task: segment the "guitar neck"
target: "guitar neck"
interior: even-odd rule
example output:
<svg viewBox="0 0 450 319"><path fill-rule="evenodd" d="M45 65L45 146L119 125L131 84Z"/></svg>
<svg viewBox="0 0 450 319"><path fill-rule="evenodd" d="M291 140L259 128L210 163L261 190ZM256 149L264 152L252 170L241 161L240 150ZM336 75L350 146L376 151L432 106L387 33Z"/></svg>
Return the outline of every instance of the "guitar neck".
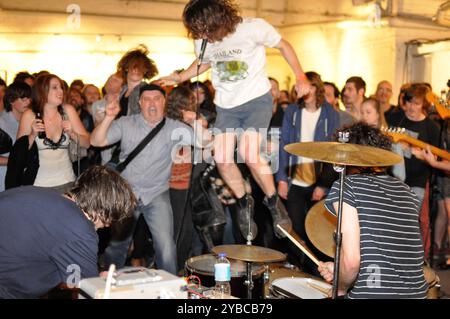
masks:
<svg viewBox="0 0 450 319"><path fill-rule="evenodd" d="M427 147L430 147L431 152L435 155L443 159L450 161L450 153L444 150L443 150L431 145L417 139L415 139L411 137L405 136L404 141L414 146L418 147L422 149L427 149Z"/></svg>

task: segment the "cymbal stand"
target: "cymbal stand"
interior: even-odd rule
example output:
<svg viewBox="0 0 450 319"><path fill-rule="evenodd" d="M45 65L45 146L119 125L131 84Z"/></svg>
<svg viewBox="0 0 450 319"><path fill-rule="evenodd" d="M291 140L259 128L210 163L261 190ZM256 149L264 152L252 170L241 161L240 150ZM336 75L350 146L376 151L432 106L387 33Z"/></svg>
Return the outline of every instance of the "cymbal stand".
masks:
<svg viewBox="0 0 450 319"><path fill-rule="evenodd" d="M334 266L333 289L332 295L333 299L337 299L338 295L339 280L340 262L340 255L342 240L342 215L343 205L344 185L344 181L346 173L346 165L334 165L334 170L340 174L340 183L339 200L337 229L335 235L336 248L335 253ZM344 144L349 142L349 133L339 132L339 142Z"/></svg>
<svg viewBox="0 0 450 319"><path fill-rule="evenodd" d="M247 268L246 274L247 278L245 282L244 283L247 287L247 299L252 299L252 291L254 287L254 285L252 277L252 263L250 262L246 262L246 270ZM251 229L251 220L252 222L251 215L248 221L248 229L249 231L247 235L247 245L250 246L252 245L252 241L253 235ZM248 211L251 211L252 207L250 207L250 203L248 203Z"/></svg>
<svg viewBox="0 0 450 319"><path fill-rule="evenodd" d="M254 283L252 277L252 262L248 262L247 260L246 264L247 268L247 274L246 272L247 279L244 284L247 286L247 299L252 299L252 291L254 287Z"/></svg>

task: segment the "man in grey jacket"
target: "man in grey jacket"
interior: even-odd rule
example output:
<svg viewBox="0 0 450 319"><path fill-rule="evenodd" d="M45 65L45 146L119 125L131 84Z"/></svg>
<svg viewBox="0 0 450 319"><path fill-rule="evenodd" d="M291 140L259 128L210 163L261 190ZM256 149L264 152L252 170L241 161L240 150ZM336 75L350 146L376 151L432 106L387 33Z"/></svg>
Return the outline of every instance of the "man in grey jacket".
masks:
<svg viewBox="0 0 450 319"><path fill-rule="evenodd" d="M106 265L113 263L119 268L124 266L128 249L131 242L134 228L139 215L143 214L153 238L156 260L158 267L175 274L177 265L176 250L173 231L173 218L169 195L169 180L171 172L173 151L176 147L184 145L191 145L192 128L185 124L165 117L165 91L159 86L150 84L141 87L139 102L141 113L122 117L115 121L116 115L121 111L118 102L112 102L107 105L104 120L96 127L91 136L92 145L103 147L121 141L120 163L122 163L143 139L159 124L165 119L165 124L159 132L129 164L121 174L132 186L138 200L138 207L135 213L135 217L128 229L123 228L118 232L113 229L113 238L105 253L105 259ZM200 125L193 116L190 124L199 129Z"/></svg>

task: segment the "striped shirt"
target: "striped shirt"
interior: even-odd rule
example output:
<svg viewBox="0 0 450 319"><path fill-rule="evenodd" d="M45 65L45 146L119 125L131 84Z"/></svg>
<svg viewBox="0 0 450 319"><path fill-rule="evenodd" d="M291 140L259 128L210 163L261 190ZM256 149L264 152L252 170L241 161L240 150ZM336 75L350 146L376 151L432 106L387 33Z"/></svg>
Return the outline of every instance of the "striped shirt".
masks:
<svg viewBox="0 0 450 319"><path fill-rule="evenodd" d="M387 175L366 175L358 174L345 177L344 202L357 209L360 229L360 270L354 285L348 294L347 298L425 298L428 288L423 272L424 258L424 251L419 228L419 202L417 197L408 186L399 180ZM336 181L327 197L325 205L330 212L335 214L333 203L339 200L339 181Z"/></svg>

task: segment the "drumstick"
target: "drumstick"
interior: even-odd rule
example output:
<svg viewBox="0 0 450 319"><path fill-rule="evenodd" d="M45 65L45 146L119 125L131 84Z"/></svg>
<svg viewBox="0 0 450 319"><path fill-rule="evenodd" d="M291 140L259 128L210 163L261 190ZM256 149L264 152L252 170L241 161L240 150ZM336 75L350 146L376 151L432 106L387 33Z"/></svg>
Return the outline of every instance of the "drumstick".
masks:
<svg viewBox="0 0 450 319"><path fill-rule="evenodd" d="M293 243L304 253L318 266L319 266L320 261L311 253L305 248L296 240L284 229L278 224L277 225L277 226Z"/></svg>

